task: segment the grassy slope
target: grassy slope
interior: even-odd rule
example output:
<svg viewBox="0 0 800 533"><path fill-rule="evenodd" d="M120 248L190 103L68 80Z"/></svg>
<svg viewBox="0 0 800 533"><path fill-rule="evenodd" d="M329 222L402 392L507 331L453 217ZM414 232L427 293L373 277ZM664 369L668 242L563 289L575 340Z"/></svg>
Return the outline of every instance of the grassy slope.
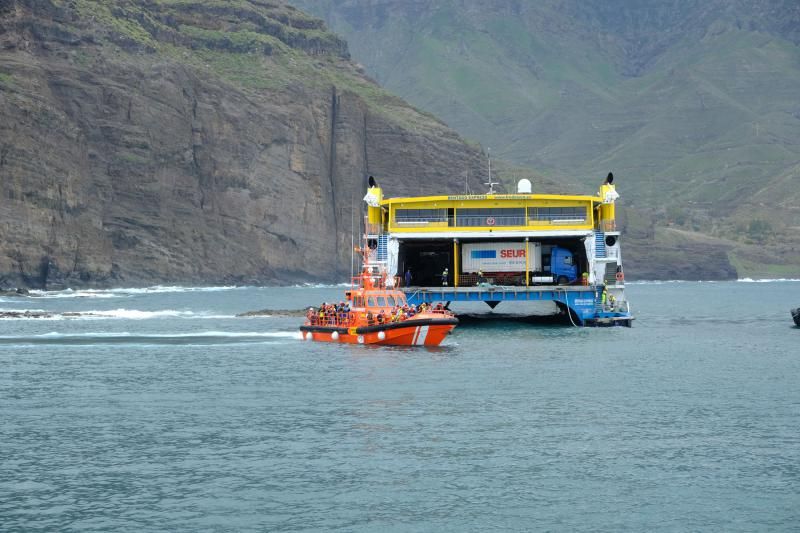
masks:
<svg viewBox="0 0 800 533"><path fill-rule="evenodd" d="M580 21L559 12L570 3L542 2L516 13L507 8L515 2L493 2L482 9L466 9L463 3L446 0L429 4L419 16L394 5L385 13L370 12L365 2L350 0L293 0L325 18L349 40L353 53L383 85L442 117L452 127L490 147L495 155L538 169L554 179L569 174L592 188L609 168L623 180L621 190L628 204L647 210L655 221L739 241L745 252L735 246L729 254L744 276L774 268L800 271L800 253L779 254L768 240L787 240L792 248L796 213L791 206L800 204L800 113L796 95L800 93L800 47L772 32L751 28L740 20L758 14L736 6L725 12L697 11L708 20L675 24L661 49L635 77L624 71L625 54L636 55L631 45L607 29L620 21ZM646 37L649 23L655 32L666 15L645 5L632 9ZM746 230L753 221L765 220L771 228L760 254L752 251L753 237ZM356 15L355 5L365 13Z"/></svg>
<svg viewBox="0 0 800 533"><path fill-rule="evenodd" d="M145 4L132 0L52 0L55 6L65 9L75 9L80 17L74 24L76 33L91 31L110 46L101 48L107 53L125 54L129 60L140 61L170 59L223 79L241 89L259 91L284 91L296 86L329 90L331 86L356 93L363 98L372 110L403 126L424 130L440 131L445 126L431 114L415 109L406 102L377 85L349 60L346 42L326 29L321 21L281 1L219 0L156 0ZM88 68L96 59L79 50L72 55L73 61Z"/></svg>

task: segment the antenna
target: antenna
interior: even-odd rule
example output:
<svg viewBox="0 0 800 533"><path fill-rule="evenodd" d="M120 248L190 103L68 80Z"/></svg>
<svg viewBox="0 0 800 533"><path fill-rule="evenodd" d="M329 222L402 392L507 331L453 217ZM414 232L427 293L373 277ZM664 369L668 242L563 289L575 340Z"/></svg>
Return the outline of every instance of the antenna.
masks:
<svg viewBox="0 0 800 533"><path fill-rule="evenodd" d="M351 196L351 265L350 263L351 270L350 274L351 280L354 276L355 264L354 259L355 243L354 245L355 221L355 211L354 206L352 200L352 194Z"/></svg>
<svg viewBox="0 0 800 533"><path fill-rule="evenodd" d="M491 149L487 148L488 165L489 179L488 183L483 183L488 186L489 190L487 194L495 194L494 185L500 182L493 182L491 168Z"/></svg>

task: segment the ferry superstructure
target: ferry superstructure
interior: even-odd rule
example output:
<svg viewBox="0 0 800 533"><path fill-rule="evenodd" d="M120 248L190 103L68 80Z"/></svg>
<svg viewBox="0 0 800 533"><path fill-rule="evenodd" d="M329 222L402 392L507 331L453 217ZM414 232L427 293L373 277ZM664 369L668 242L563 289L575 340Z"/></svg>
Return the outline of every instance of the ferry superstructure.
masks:
<svg viewBox="0 0 800 533"><path fill-rule="evenodd" d="M613 174L609 174L596 196L541 194L532 194L529 180L520 180L516 194L497 193L387 198L372 178L365 200L368 206L366 233L377 262L385 266L390 282L404 291L410 303L453 302L485 302L493 308L502 302L523 301L553 301L573 324L589 326L614 325L630 326L633 319L625 293L625 280L620 243L621 237L616 224L615 203L618 197L613 180Z"/></svg>

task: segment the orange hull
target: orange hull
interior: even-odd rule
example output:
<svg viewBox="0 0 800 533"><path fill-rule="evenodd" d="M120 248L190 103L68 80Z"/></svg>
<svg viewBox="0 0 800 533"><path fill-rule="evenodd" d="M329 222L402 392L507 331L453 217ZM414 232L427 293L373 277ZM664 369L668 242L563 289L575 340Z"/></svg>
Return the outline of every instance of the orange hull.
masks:
<svg viewBox="0 0 800 533"><path fill-rule="evenodd" d="M303 325L300 329L304 339L322 342L406 346L438 346L457 324L457 319L453 318L420 320L411 319L403 322L372 326L343 328L339 327Z"/></svg>

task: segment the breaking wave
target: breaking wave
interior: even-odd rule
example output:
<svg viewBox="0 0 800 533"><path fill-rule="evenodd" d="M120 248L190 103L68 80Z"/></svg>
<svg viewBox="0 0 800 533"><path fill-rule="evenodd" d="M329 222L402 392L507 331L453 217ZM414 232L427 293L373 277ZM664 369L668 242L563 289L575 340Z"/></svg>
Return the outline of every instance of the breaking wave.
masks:
<svg viewBox="0 0 800 533"><path fill-rule="evenodd" d="M253 287L235 286L199 287L169 286L153 286L145 288L90 289L67 289L60 291L53 291L33 290L29 291L29 295L41 298L115 298L146 294L173 293L200 292L215 292L251 288Z"/></svg>
<svg viewBox="0 0 800 533"><path fill-rule="evenodd" d="M744 283L762 283L785 282L800 282L800 279L790 278L779 278L771 279L767 278L761 279L746 278L742 278L737 280L737 282Z"/></svg>
<svg viewBox="0 0 800 533"><path fill-rule="evenodd" d="M294 288L306 288L323 289L344 288L348 288L352 286L352 284L348 282L344 282L340 283L334 284L310 283L306 283L298 284L293 285Z"/></svg>

